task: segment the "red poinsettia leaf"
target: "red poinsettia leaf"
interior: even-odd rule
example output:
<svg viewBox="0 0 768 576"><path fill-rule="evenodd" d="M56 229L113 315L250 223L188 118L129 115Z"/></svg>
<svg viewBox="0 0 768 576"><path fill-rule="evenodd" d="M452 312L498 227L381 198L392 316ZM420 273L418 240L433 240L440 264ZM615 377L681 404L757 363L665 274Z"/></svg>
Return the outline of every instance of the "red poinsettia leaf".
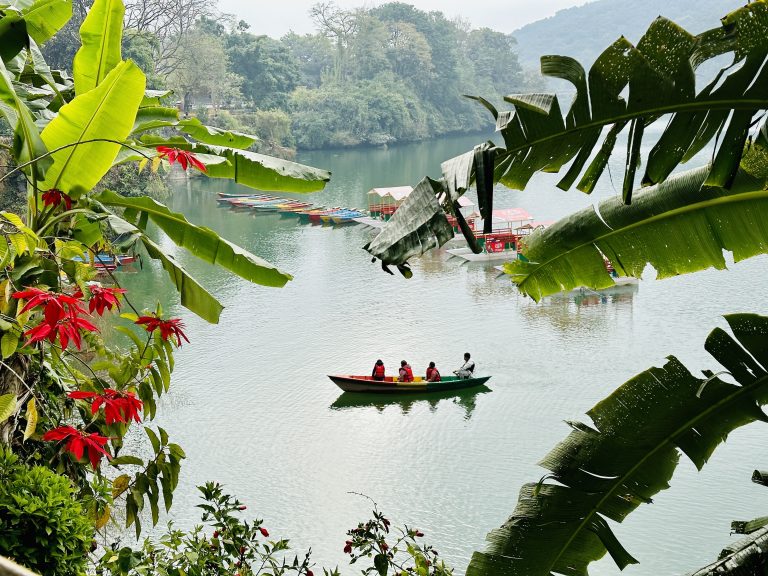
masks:
<svg viewBox="0 0 768 576"><path fill-rule="evenodd" d="M76 430L76 434L71 436L65 448L72 453L75 457L78 460L82 459L85 447L85 443L83 438L80 432Z"/></svg>
<svg viewBox="0 0 768 576"><path fill-rule="evenodd" d="M79 432L76 429L70 426L62 426L57 428L50 430L43 435L42 439L45 441L59 441Z"/></svg>

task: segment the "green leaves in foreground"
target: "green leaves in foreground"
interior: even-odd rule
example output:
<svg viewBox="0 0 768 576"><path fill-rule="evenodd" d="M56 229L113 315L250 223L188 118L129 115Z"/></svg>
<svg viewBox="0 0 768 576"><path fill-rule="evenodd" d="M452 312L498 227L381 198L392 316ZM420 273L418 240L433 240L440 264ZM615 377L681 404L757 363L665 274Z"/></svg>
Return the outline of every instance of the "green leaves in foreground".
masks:
<svg viewBox="0 0 768 576"><path fill-rule="evenodd" d="M615 284L604 265L603 255L610 261L619 275L639 278L648 263L654 267L661 278L712 268L721 269L726 267L723 250L731 251L736 262L768 251L768 192L768 154L760 144L755 144L742 162L742 168L729 190L703 185L709 173L707 166L673 176L661 184L641 190L630 206L624 206L620 198L612 198L563 219L547 229L532 234L526 243L525 260L516 260L504 266L521 291L537 300L546 295L583 286L599 289Z"/></svg>
<svg viewBox="0 0 768 576"><path fill-rule="evenodd" d="M668 487L682 450L700 470L719 444L735 429L755 421L768 421L760 406L768 402L768 317L746 314L736 314L725 317L734 336L717 327L707 338L705 348L730 374L736 383L729 383L705 370L705 379L694 377L674 356L661 368L652 368L631 379L588 412L594 426L571 421L572 433L548 454L540 464L551 472L541 482L523 485L516 510L505 524L488 535L489 544L486 551L474 553L466 576L547 576L554 572L573 576L586 574L588 565L608 553L620 568L637 561L618 541L610 528L609 520L620 522L642 503L650 503L654 495Z"/></svg>
<svg viewBox="0 0 768 576"><path fill-rule="evenodd" d="M123 218L109 216L110 223L115 232L133 241L140 240L150 256L160 261L179 291L183 305L209 322L217 323L223 306L191 276L184 269L171 254L166 253L143 232L148 221L152 221L175 243L206 262L224 268L253 283L274 287L281 287L293 277L278 269L264 260L218 236L213 230L192 224L181 214L173 212L163 205L148 197L125 197L106 189L93 198L106 207L124 209Z"/></svg>

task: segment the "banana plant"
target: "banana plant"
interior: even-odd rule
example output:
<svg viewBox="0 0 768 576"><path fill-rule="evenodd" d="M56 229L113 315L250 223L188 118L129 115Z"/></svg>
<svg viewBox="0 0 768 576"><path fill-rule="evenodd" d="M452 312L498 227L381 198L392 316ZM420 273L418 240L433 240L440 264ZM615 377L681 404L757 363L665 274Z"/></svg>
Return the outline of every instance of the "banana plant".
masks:
<svg viewBox="0 0 768 576"><path fill-rule="evenodd" d="M716 139L716 151L702 184L710 188L730 189L738 176L743 149L767 129L759 120L768 107L768 71L762 64L768 52L768 1L758 0L723 17L721 26L694 36L662 17L654 22L636 46L623 37L605 50L587 72L576 60L563 56L542 57L542 74L570 82L577 89L575 99L565 115L555 94L513 94L504 99L515 107L510 111L499 111L482 97L473 97L491 111L505 146L486 143L442 164L442 176L433 187L436 196L443 198L441 205L432 204L428 218L421 207L418 217L406 207L397 211L382 234L364 248L385 265L405 266L408 260L444 243L445 212L453 214L462 223L455 201L475 184L481 216L489 224L496 182L511 188L524 189L534 172L565 172L557 185L566 191L576 184L579 189L589 194L605 169L622 130L628 131L622 203L631 204L640 164L645 166L641 187L659 184L668 178L672 171ZM701 64L724 54L732 54L733 62L719 71L702 89L695 88L695 71ZM641 158L641 145L648 126L664 118L668 124L646 158ZM471 247L475 248L474 238L467 227L461 227ZM414 233L421 239L418 244L410 241Z"/></svg>
<svg viewBox="0 0 768 576"><path fill-rule="evenodd" d="M664 366L651 368L629 380L588 412L592 423L568 422L573 431L540 462L549 473L537 482L527 484L521 489L517 507L506 523L488 535L489 545L485 551L474 553L466 576L548 576L552 574L587 574L588 565L608 553L620 569L638 562L620 543L611 529L610 521L621 522L639 506L650 503L655 495L668 487L682 452L701 470L716 449L734 429L753 422L768 422L768 418L759 407L768 403L768 317L749 314L726 315L732 335L717 327L706 339L705 348L725 370L704 371L704 378L696 377L673 355Z"/></svg>
<svg viewBox="0 0 768 576"><path fill-rule="evenodd" d="M71 13L71 0L18 0L10 5L0 3L0 111L10 123L14 136L13 152L19 168L28 179L28 226L40 235L55 236L59 231L72 228L76 237L90 246L105 243L118 229L131 232L121 237L144 245L151 257L159 260L181 292L183 304L208 321L217 323L222 306L145 232L148 221L154 222L176 243L202 259L221 266L250 281L269 286L282 286L292 277L254 255L223 240L211 230L198 227L149 198L126 198L115 192L93 192L108 170L124 162L158 163L180 158L185 169L190 164L209 177L226 178L260 190L311 192L323 189L331 173L246 150L256 141L255 137L202 125L197 119L180 119L177 110L161 104L166 93L146 90L144 73L131 61L123 61L121 51L124 6L122 0L96 0L80 28L82 44L74 59L73 80L48 68L37 47L63 25ZM65 210L51 203L53 198L66 198ZM152 132L163 129L163 135Z"/></svg>

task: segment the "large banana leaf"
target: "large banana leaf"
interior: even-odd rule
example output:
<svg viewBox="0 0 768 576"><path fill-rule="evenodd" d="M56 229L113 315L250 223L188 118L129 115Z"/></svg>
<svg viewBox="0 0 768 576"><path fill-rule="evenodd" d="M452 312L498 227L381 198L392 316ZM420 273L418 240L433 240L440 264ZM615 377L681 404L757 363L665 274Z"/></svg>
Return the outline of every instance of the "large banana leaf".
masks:
<svg viewBox="0 0 768 576"><path fill-rule="evenodd" d="M23 13L29 35L39 44L44 43L68 22L72 14L72 0L16 0L9 4Z"/></svg>
<svg viewBox="0 0 768 576"><path fill-rule="evenodd" d="M61 108L56 118L51 121L42 133L42 139L50 150L60 149L52 154L53 163L46 174L46 180L38 187L42 190L57 188L68 193L91 190L108 171L121 148L120 142L126 138L132 129L138 107L144 96L145 76L133 62L127 61L116 66L97 87L77 97Z"/></svg>
<svg viewBox="0 0 768 576"><path fill-rule="evenodd" d="M148 197L125 197L108 190L105 190L93 198L106 206L125 208L124 218L141 228L147 217L169 236L176 244L190 251L190 253L207 262L225 268L249 281L266 286L280 287L293 277L247 251L221 238L211 229L189 223L183 215L171 211L165 206Z"/></svg>
<svg viewBox="0 0 768 576"><path fill-rule="evenodd" d="M522 291L537 300L546 295L582 286L599 289L614 285L613 279L606 269L604 257L610 261L620 276L640 277L648 262L656 269L659 279L709 268L723 269L727 265L722 250L731 251L736 262L768 251L768 228L764 224L768 217L768 154L759 143L744 157L743 168L729 190L704 185L709 173L708 166L674 175L663 183L641 190L630 207L623 205L618 197L603 201L596 208L588 208L561 220L551 227L533 234L526 240L525 260L516 260L505 265L505 270Z"/></svg>
<svg viewBox="0 0 768 576"><path fill-rule="evenodd" d="M113 230L118 234L119 242L132 246L137 240L142 243L150 257L160 261L163 267L168 273L179 293L182 305L205 320L211 323L218 323L221 312L223 308L219 301L200 285L176 260L172 255L168 254L141 230L125 220L115 215L109 215L108 220Z"/></svg>
<svg viewBox="0 0 768 576"><path fill-rule="evenodd" d="M199 144L194 146L194 150L227 158L228 162L209 166L206 175L210 177L231 179L240 184L265 191L288 192L313 192L322 190L330 179L331 173L325 170L311 167L285 160L264 155L249 151L211 145Z"/></svg>
<svg viewBox="0 0 768 576"><path fill-rule="evenodd" d="M487 183L487 156L460 156L454 164L454 172L444 170L443 189L450 193L453 178L476 181L486 204L492 203L492 184L499 181L507 187L524 189L535 172L565 172L557 186L566 190L575 184L589 194L605 169L621 130L629 129L622 198L625 204L631 201L646 126L665 116L670 121L646 160L643 186L659 183L716 137L718 146L705 183L709 186L730 188L736 176L741 153L757 114L768 107L768 66L762 66L768 52L768 0L757 0L723 18L722 26L694 36L664 18L656 19L636 46L623 37L605 50L587 72L576 60L563 56L542 57L542 74L571 82L577 94L565 115L555 94L514 94L504 99L515 106L512 111L500 111L483 99L475 96L496 118L496 128L504 138L505 147L492 149L492 180ZM694 70L702 63L728 52L734 55L734 65L722 69L703 89L696 90ZM379 246L379 253L394 256L384 264L403 264L401 254L413 254L409 246ZM391 238L408 238L408 231L402 230Z"/></svg>
<svg viewBox="0 0 768 576"><path fill-rule="evenodd" d="M48 158L42 158L47 152L46 147L29 110L26 105L17 95L11 78L1 59L0 61L0 112L6 118L14 136L13 142L14 158L21 164L26 163L38 158L42 159L31 165L31 172L39 181L44 178L47 167L53 162Z"/></svg>
<svg viewBox="0 0 768 576"><path fill-rule="evenodd" d="M123 24L123 18L125 10L122 0L96 0L80 28L80 34L82 41L82 45L75 55L73 63L73 72L76 94L83 94L99 85L106 77L122 60L121 51Z"/></svg>
<svg viewBox="0 0 768 576"><path fill-rule="evenodd" d="M746 314L726 316L732 335L717 327L707 338L705 348L730 374L737 383L729 383L706 371L704 379L695 377L673 356L663 367L650 369L634 377L588 412L593 424L569 423L573 429L569 436L551 451L540 464L550 472L541 482L526 485L522 488L517 508L505 524L488 535L489 544L486 551L474 553L466 576L547 576L554 573L576 576L586 576L589 564L609 553L620 568L636 561L618 541L610 528L609 521L621 522L642 503L650 503L655 493L667 488L682 451L700 470L719 444L735 429L751 422L768 420L760 406L768 402L768 317Z"/></svg>

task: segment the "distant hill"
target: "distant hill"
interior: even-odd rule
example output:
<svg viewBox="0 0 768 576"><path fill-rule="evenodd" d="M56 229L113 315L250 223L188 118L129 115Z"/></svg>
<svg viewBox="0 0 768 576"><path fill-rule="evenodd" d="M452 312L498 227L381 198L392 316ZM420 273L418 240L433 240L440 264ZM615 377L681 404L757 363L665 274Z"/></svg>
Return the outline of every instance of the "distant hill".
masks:
<svg viewBox="0 0 768 576"><path fill-rule="evenodd" d="M720 17L745 4L744 0L646 0L639 2L635 0L598 0L584 5L559 11L553 16L527 25L512 34L518 40L519 60L524 67L538 70L540 56L548 54L568 55L575 58L587 68L600 53L622 34L635 44L654 19L661 15L675 22L690 32L696 34L718 25Z"/></svg>

